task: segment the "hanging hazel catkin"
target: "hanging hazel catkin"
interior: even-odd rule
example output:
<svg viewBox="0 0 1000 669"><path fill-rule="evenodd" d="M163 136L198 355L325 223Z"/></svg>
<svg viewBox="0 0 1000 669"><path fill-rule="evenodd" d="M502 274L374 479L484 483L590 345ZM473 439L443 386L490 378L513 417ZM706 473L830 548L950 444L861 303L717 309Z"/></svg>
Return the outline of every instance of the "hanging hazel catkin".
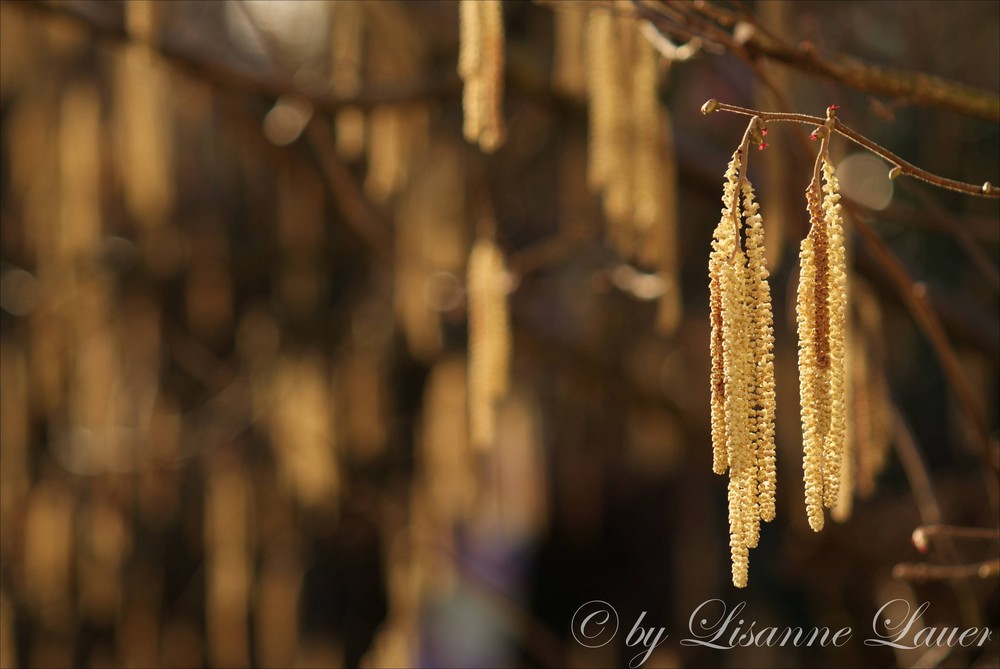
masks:
<svg viewBox="0 0 1000 669"><path fill-rule="evenodd" d="M709 264L711 320L713 470L720 475L729 471L728 502L733 584L745 588L748 576L748 551L758 544L760 520L771 521L775 514L774 380L771 300L764 257L762 220L752 186L745 176L746 139L732 158L725 175L722 217L715 231ZM749 137L757 119L746 132Z"/></svg>
<svg viewBox="0 0 1000 669"><path fill-rule="evenodd" d="M461 0L459 7L460 33L460 47L458 72L463 82L463 133L468 142L477 143L484 152L492 153L505 142L506 132L502 110L505 61L504 44L503 7L501 0Z"/></svg>
<svg viewBox="0 0 1000 669"><path fill-rule="evenodd" d="M471 440L474 448L488 449L494 441L496 426L496 403L506 394L508 386L511 337L507 296L508 277L502 253L493 240L481 236L473 246L468 262L467 277L469 344L469 415Z"/></svg>
<svg viewBox="0 0 1000 669"><path fill-rule="evenodd" d="M810 527L819 532L824 526L823 507L833 508L837 505L846 427L846 408L844 394L845 330L847 298L846 261L838 182L826 151L828 137L824 139L807 193L810 229L800 248L800 276L797 299L801 417L803 434L803 465L807 514Z"/></svg>
<svg viewBox="0 0 1000 669"><path fill-rule="evenodd" d="M656 324L657 332L671 334L680 323L681 310L677 221L677 177L670 115L667 107L660 104L658 95L660 54L641 29L637 28L632 71L632 105L633 143L631 168L634 175L634 198L633 225L638 238L637 261L657 270L665 286L659 302Z"/></svg>

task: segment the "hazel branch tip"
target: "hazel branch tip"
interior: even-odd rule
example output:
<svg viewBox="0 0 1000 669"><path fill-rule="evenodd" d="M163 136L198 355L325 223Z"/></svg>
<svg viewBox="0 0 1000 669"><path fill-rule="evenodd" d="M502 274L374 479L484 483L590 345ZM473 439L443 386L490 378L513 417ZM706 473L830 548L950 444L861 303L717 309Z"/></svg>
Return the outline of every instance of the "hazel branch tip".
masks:
<svg viewBox="0 0 1000 669"><path fill-rule="evenodd" d="M814 140L835 133L860 146L894 166L890 175L895 173L896 177L904 174L941 188L981 197L1000 198L1000 191L988 181L982 185L967 183L940 176L922 169L903 159L887 149L847 126L836 115L837 105L831 105L827 108L825 118L807 114L783 112L766 112L724 103L711 99L702 106L702 113L706 115L716 111L722 111L759 118L764 122L776 121L811 125L817 127L809 137Z"/></svg>

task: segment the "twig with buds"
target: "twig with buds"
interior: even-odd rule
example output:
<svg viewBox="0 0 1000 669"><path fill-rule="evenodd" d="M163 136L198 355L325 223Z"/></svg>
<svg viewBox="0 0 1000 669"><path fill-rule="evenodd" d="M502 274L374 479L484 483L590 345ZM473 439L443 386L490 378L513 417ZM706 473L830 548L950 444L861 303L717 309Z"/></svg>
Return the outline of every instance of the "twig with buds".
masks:
<svg viewBox="0 0 1000 669"><path fill-rule="evenodd" d="M806 114L782 112L765 112L728 104L711 99L702 106L702 113L706 115L717 111L722 111L756 117L765 122L790 122L825 127L831 132L835 132L873 153L893 165L888 174L889 178L894 179L905 174L942 188L977 196L1000 199L1000 190L987 181L981 185L967 183L939 176L917 167L847 126L834 115L830 115L827 119Z"/></svg>

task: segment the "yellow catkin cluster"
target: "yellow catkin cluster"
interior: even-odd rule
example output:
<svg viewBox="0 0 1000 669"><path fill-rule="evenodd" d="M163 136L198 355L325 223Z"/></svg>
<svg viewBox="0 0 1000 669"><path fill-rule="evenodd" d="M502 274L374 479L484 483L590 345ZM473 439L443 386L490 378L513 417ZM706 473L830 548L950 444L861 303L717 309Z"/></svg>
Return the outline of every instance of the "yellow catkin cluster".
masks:
<svg viewBox="0 0 1000 669"><path fill-rule="evenodd" d="M800 251L800 276L797 299L801 417L803 433L803 462L806 506L809 525L816 532L824 526L823 506L830 508L837 506L846 428L846 403L844 390L846 309L847 305L846 261L838 184L832 164L823 156L822 161L823 185L814 179L807 191L807 201L811 224L809 235L803 240Z"/></svg>
<svg viewBox="0 0 1000 669"><path fill-rule="evenodd" d="M719 474L729 472L728 501L733 584L745 588L748 575L748 550L758 544L760 520L772 520L775 514L774 379L771 301L764 256L762 221L750 182L741 178L742 156L739 150L729 164L725 177L722 217L715 232L709 264L711 319L713 470Z"/></svg>
<svg viewBox="0 0 1000 669"><path fill-rule="evenodd" d="M851 344L850 349L851 363L848 367L852 399L849 404L853 420L849 436L855 443L855 468L856 488L860 497L867 497L874 491L876 478L884 467L889 449L892 422L886 376L884 371L883 328L880 304L871 287L854 276L851 283L851 296L856 308L856 317L850 330Z"/></svg>
<svg viewBox="0 0 1000 669"><path fill-rule="evenodd" d="M496 428L496 403L506 394L509 383L509 366L511 346L511 334L507 296L508 277L502 252L491 239L481 238L474 243L468 262L467 290L468 294L469 360L469 415L471 440L475 448L487 449L493 444Z"/></svg>
<svg viewBox="0 0 1000 669"><path fill-rule="evenodd" d="M640 265L656 270L664 285L657 317L657 330L671 333L679 323L681 312L676 245L676 175L669 112L658 101L661 55L644 36L628 2L624 2L619 13L596 7L587 14L585 45L589 129L588 139L587 183L590 190L601 195L609 242L623 258L636 260Z"/></svg>
<svg viewBox="0 0 1000 669"><path fill-rule="evenodd" d="M478 144L483 151L493 152L505 142L506 130L503 116L504 42L503 9L502 0L461 0L459 7L460 19L460 47L458 71L464 85L463 90L464 136L470 142Z"/></svg>

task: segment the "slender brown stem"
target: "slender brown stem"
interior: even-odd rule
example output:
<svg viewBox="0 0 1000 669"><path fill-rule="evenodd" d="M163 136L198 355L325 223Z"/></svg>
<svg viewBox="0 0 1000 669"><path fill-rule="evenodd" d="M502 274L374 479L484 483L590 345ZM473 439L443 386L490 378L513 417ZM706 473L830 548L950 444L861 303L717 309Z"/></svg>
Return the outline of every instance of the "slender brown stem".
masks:
<svg viewBox="0 0 1000 669"><path fill-rule="evenodd" d="M976 196L1000 199L1000 189L987 182L982 185L969 184L937 175L917 167L845 125L834 116L830 129L892 164L898 171L894 169L895 175L907 175L942 188ZM713 110L758 117L765 122L789 122L820 126L824 125L827 121L821 117L798 113L778 112L765 112L720 102L715 102Z"/></svg>
<svg viewBox="0 0 1000 669"><path fill-rule="evenodd" d="M956 580L974 578L986 579L1000 574L1000 559L994 559L978 563L955 565L938 565L926 563L902 563L895 566L892 573L894 578L915 581L940 580Z"/></svg>
<svg viewBox="0 0 1000 669"><path fill-rule="evenodd" d="M985 463L992 463L989 433L976 396L964 373L961 363L937 315L931 306L923 283L914 282L898 260L866 222L854 215L854 228L865 242L871 254L885 270L888 278L894 286L919 327L932 346L944 374L956 396L973 433L974 440L979 443Z"/></svg>
<svg viewBox="0 0 1000 669"><path fill-rule="evenodd" d="M925 540L940 536L949 536L966 539L1000 540L1000 530L991 528L971 527L966 527L938 524L933 524L919 527L915 532L920 532Z"/></svg>
<svg viewBox="0 0 1000 669"><path fill-rule="evenodd" d="M911 489L922 522L926 525L939 524L942 518L943 513L934 491L929 472L906 419L894 403L892 408L895 438L893 442ZM981 618L974 594L967 583L960 580L952 583L963 617L969 626L979 626ZM942 536L935 547L935 552L938 557L954 565L959 563L959 556L954 544L949 536ZM901 565L897 565L893 572L894 578L907 578L907 572L897 572Z"/></svg>
<svg viewBox="0 0 1000 669"><path fill-rule="evenodd" d="M751 60L764 59L836 81L860 91L888 96L910 103L937 107L980 118L995 123L1000 121L1000 97L995 93L926 73L874 65L845 54L826 56L807 41L794 44L779 38L753 18L704 0L684 4L724 28L727 48ZM678 27L677 22L647 9L643 14L661 31L673 33ZM644 0L639 7L662 7L665 3L654 3ZM688 20L683 27L691 26Z"/></svg>
<svg viewBox="0 0 1000 669"><path fill-rule="evenodd" d="M814 187L814 183L818 189L820 182L820 175L823 161L828 158L828 154L830 135L828 132L824 132L821 140L821 144L814 163L812 182L811 181L810 188Z"/></svg>

